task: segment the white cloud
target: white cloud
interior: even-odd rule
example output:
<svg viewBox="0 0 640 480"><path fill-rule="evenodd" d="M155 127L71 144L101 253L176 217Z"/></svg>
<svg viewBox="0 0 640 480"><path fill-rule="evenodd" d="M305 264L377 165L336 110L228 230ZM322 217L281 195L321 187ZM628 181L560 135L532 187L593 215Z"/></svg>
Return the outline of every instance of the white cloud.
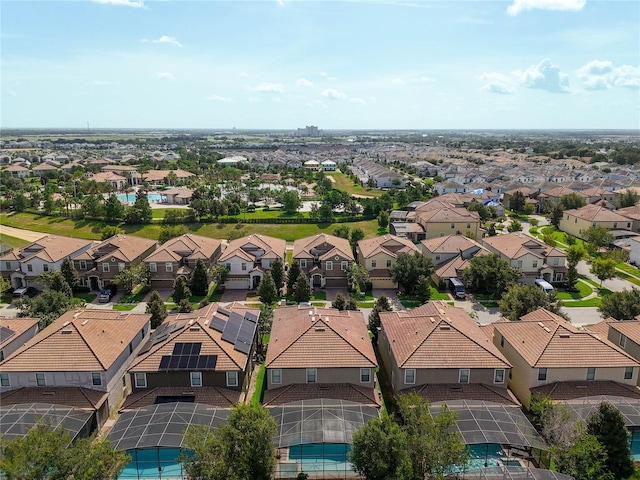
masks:
<svg viewBox="0 0 640 480"><path fill-rule="evenodd" d="M93 0L95 3L109 5L124 6L136 8L144 8L144 0Z"/></svg>
<svg viewBox="0 0 640 480"><path fill-rule="evenodd" d="M528 67L526 70L513 72L515 75L520 77L522 85L529 88L546 90L555 93L568 93L570 89L569 76L561 72L559 66L553 64L550 59L543 59L539 64Z"/></svg>
<svg viewBox="0 0 640 480"><path fill-rule="evenodd" d="M479 79L486 83L483 85L482 90L492 93L501 94L512 94L516 93L516 90L513 79L503 74L497 72L483 73L479 78Z"/></svg>
<svg viewBox="0 0 640 480"><path fill-rule="evenodd" d="M296 85L300 87L303 87L308 88L313 86L313 83L307 79L303 77L301 77L296 81Z"/></svg>
<svg viewBox="0 0 640 480"><path fill-rule="evenodd" d="M338 90L334 89L327 89L322 92L322 96L333 100L346 100L348 96L344 93Z"/></svg>
<svg viewBox="0 0 640 480"><path fill-rule="evenodd" d="M254 87L249 87L251 90L261 92L278 93L282 93L284 89L283 90L283 85L279 83L264 82Z"/></svg>
<svg viewBox="0 0 640 480"><path fill-rule="evenodd" d="M209 101L228 102L232 101L232 99L228 97L219 96L219 95L214 94L206 97L205 96L205 100Z"/></svg>
<svg viewBox="0 0 640 480"><path fill-rule="evenodd" d="M319 72L319 74L327 80L331 81L335 81L337 78L338 77L333 77L328 74L325 72Z"/></svg>
<svg viewBox="0 0 640 480"><path fill-rule="evenodd" d="M157 72L155 75L156 78L171 81L175 81L175 78L173 74L169 72Z"/></svg>
<svg viewBox="0 0 640 480"><path fill-rule="evenodd" d="M518 15L520 12L536 9L560 11L577 11L582 10L586 3L586 0L513 0L512 4L508 6L507 13L512 16Z"/></svg>
<svg viewBox="0 0 640 480"><path fill-rule="evenodd" d="M151 40L152 43L161 44L168 44L180 47L184 46L175 38L167 35L163 35L157 39L153 40Z"/></svg>
<svg viewBox="0 0 640 480"><path fill-rule="evenodd" d="M365 105L366 103L367 102L363 99L359 98L352 98L348 100L351 101L349 102L356 104Z"/></svg>
<svg viewBox="0 0 640 480"><path fill-rule="evenodd" d="M606 61L594 60L581 67L577 72L578 77L581 79L583 87L588 90L605 90L614 87L640 88L640 68L629 65L624 65L614 68L612 61Z"/></svg>

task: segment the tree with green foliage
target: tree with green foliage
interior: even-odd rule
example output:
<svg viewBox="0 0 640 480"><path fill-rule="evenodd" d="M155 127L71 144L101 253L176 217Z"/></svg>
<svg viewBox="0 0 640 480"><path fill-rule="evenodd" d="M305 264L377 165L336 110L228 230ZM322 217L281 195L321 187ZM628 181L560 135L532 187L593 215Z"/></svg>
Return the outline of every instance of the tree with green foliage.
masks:
<svg viewBox="0 0 640 480"><path fill-rule="evenodd" d="M567 260L567 274L565 280L565 285L568 290L575 290L579 276L577 269L578 263L583 259L585 254L584 249L580 246L576 245L572 245L566 250Z"/></svg>
<svg viewBox="0 0 640 480"><path fill-rule="evenodd" d="M517 190L509 199L508 204L508 208L512 211L518 214L523 213L524 208L526 204L526 198L523 192Z"/></svg>
<svg viewBox="0 0 640 480"><path fill-rule="evenodd" d="M422 275L418 278L414 292L420 303L421 304L427 303L431 297L431 282L430 278Z"/></svg>
<svg viewBox="0 0 640 480"><path fill-rule="evenodd" d="M11 282L7 279L3 277L0 277L0 294L6 291L11 288Z"/></svg>
<svg viewBox="0 0 640 480"><path fill-rule="evenodd" d="M613 292L610 294L602 297L599 310L603 318L607 318L611 317L620 320L631 320L638 315L640 315L640 290L633 288L630 290L625 290L618 292Z"/></svg>
<svg viewBox="0 0 640 480"><path fill-rule="evenodd" d="M108 239L120 233L120 229L118 227L110 225L107 225L100 231L101 235L101 240L103 241Z"/></svg>
<svg viewBox="0 0 640 480"><path fill-rule="evenodd" d="M152 210L146 194L140 191L136 195L136 199L133 205L125 210L125 221L129 223L147 223L151 221L152 215Z"/></svg>
<svg viewBox="0 0 640 480"><path fill-rule="evenodd" d="M581 431L573 441L568 446L552 446L551 450L553 458L557 471L581 480L612 480L623 477L614 477L608 469L606 464L607 460L606 448L600 443L596 437L585 432Z"/></svg>
<svg viewBox="0 0 640 480"><path fill-rule="evenodd" d="M363 230L360 228L353 228L350 235L350 243L353 249L355 250L359 241L365 238L365 234Z"/></svg>
<svg viewBox="0 0 640 480"><path fill-rule="evenodd" d="M369 273L367 269L361 265L355 262L352 262L347 271L347 277L349 284L353 290L355 290L357 294L359 294L366 291L366 288L370 281Z"/></svg>
<svg viewBox="0 0 640 480"><path fill-rule="evenodd" d="M337 226L334 230L333 234L338 237L340 238L349 239L350 229L346 224L342 224Z"/></svg>
<svg viewBox="0 0 640 480"><path fill-rule="evenodd" d="M187 228L183 225L174 225L170 226L162 226L158 237L158 241L162 244L173 238L175 238L187 233Z"/></svg>
<svg viewBox="0 0 640 480"><path fill-rule="evenodd" d="M307 278L305 274L301 273L296 280L294 285L293 292L293 297L296 302L306 302L310 300L312 294L311 287Z"/></svg>
<svg viewBox="0 0 640 480"><path fill-rule="evenodd" d="M193 309L192 305L188 298L182 298L179 303L178 301L177 307L177 311L180 313L188 313L192 311Z"/></svg>
<svg viewBox="0 0 640 480"><path fill-rule="evenodd" d="M81 208L82 214L86 217L98 218L104 216L105 211L104 206L102 202L103 198L97 194L89 194L84 197L82 201Z"/></svg>
<svg viewBox="0 0 640 480"><path fill-rule="evenodd" d="M257 293L259 297L261 302L266 306L270 305L277 301L279 297L277 289L273 278L270 271L267 271L259 284L257 289Z"/></svg>
<svg viewBox="0 0 640 480"><path fill-rule="evenodd" d="M478 213L481 221L486 222L491 216L489 211L487 207L481 203L474 199L467 207L467 211L474 211Z"/></svg>
<svg viewBox="0 0 640 480"><path fill-rule="evenodd" d="M564 209L563 211L562 205L558 202L552 202L548 207L548 216L550 224L559 230L559 225L563 215Z"/></svg>
<svg viewBox="0 0 640 480"><path fill-rule="evenodd" d="M368 328L373 335L374 339L377 339L378 335L378 329L381 325L380 312L388 312L393 310L392 306L387 296L382 295L377 299L371 312L368 318Z"/></svg>
<svg viewBox="0 0 640 480"><path fill-rule="evenodd" d="M640 196L635 190L631 189L627 189L621 193L617 193L614 203L617 209L629 207L634 206L640 201Z"/></svg>
<svg viewBox="0 0 640 480"><path fill-rule="evenodd" d="M206 266L202 259L198 259L193 270L189 284L189 287L193 295L202 296L207 295L209 288L209 277Z"/></svg>
<svg viewBox="0 0 640 480"><path fill-rule="evenodd" d="M152 291L146 306L146 313L151 315L151 327L154 329L158 327L166 318L168 314L165 304L159 293L156 290Z"/></svg>
<svg viewBox="0 0 640 480"><path fill-rule="evenodd" d="M410 254L402 252L397 255L396 261L389 269L392 280L400 286L406 293L413 294L417 288L418 280L421 276L430 278L435 270L435 266L431 258L421 253Z"/></svg>
<svg viewBox="0 0 640 480"><path fill-rule="evenodd" d="M607 248L613 240L613 237L609 230L605 227L599 226L592 226L582 232L582 239L588 244L586 247L590 255L594 255L600 248Z"/></svg>
<svg viewBox="0 0 640 480"><path fill-rule="evenodd" d="M561 205L563 211L566 210L578 209L585 206L587 202L585 197L577 193L572 193L561 196L559 200L559 204Z"/></svg>
<svg viewBox="0 0 640 480"><path fill-rule="evenodd" d="M507 230L511 233L522 231L522 226L521 222L516 219L512 219L507 227Z"/></svg>
<svg viewBox="0 0 640 480"><path fill-rule="evenodd" d="M623 416L620 411L609 402L602 402L596 411L592 412L587 419L587 432L596 437L597 441L601 444L606 452L606 469L612 474L612 478L619 479L623 479L631 476L634 472L634 465L628 440L628 432L625 426L625 421Z"/></svg>
<svg viewBox="0 0 640 480"><path fill-rule="evenodd" d="M78 285L79 281L79 276L77 270L76 270L72 260L67 257L63 261L60 267L60 272L69 286L72 290Z"/></svg>
<svg viewBox="0 0 640 480"><path fill-rule="evenodd" d="M502 316L515 322L525 315L541 308L545 308L555 314L562 315L561 308L562 304L556 297L555 290L547 293L535 286L527 285L520 285L514 284L502 296L501 300L498 302Z"/></svg>
<svg viewBox="0 0 640 480"><path fill-rule="evenodd" d="M276 466L275 449L273 439L277 431L275 420L263 406L251 403L237 403L226 422L216 429L208 426L200 425L190 425L185 434L184 444L186 448L192 451L192 455L181 455L180 459L189 478L207 480L271 480Z"/></svg>
<svg viewBox="0 0 640 480"><path fill-rule="evenodd" d="M288 272L287 279L287 292L292 293L294 289L294 286L297 280L301 273L301 269L299 264L297 260L293 260Z"/></svg>
<svg viewBox="0 0 640 480"><path fill-rule="evenodd" d="M192 293L189 288L185 279L181 276L178 276L174 282L173 289L172 297L174 303L178 304L184 299L188 299L191 297Z"/></svg>
<svg viewBox="0 0 640 480"><path fill-rule="evenodd" d="M117 273L114 279L114 283L123 289L125 294L131 294L133 290L137 285L146 284L147 272L144 270L148 270L144 264L138 264L137 266L126 268L120 272Z"/></svg>
<svg viewBox="0 0 640 480"><path fill-rule="evenodd" d="M377 218L378 226L381 229L385 229L388 227L389 223L389 213L386 211L380 211Z"/></svg>
<svg viewBox="0 0 640 480"><path fill-rule="evenodd" d="M104 208L105 218L109 220L119 220L124 218L125 212L125 208L116 195L112 193L105 202Z"/></svg>
<svg viewBox="0 0 640 480"><path fill-rule="evenodd" d="M512 285L516 283L521 274L521 272L510 265L509 262L503 259L498 254L491 254L473 257L469 262L469 265L463 272L462 276L465 283L472 291L497 296L501 295L504 292Z"/></svg>
<svg viewBox="0 0 640 480"><path fill-rule="evenodd" d="M336 308L340 311L342 311L346 309L346 300L345 296L341 293L337 293L336 297L332 303L332 308Z"/></svg>
<svg viewBox="0 0 640 480"><path fill-rule="evenodd" d="M75 301L66 293L48 288L34 298L24 297L14 302L14 304L19 311L19 317L31 317L40 319L38 328L42 329L58 318L64 313L76 305L83 305L82 301Z"/></svg>
<svg viewBox="0 0 640 480"><path fill-rule="evenodd" d="M260 308L260 313L257 326L258 344L261 348L264 347L263 339L265 335L270 334L273 320L273 311L269 306L262 305Z"/></svg>
<svg viewBox="0 0 640 480"><path fill-rule="evenodd" d="M20 213L26 210L29 206L29 201L24 194L20 192L13 196L12 200L11 205L16 213Z"/></svg>
<svg viewBox="0 0 640 480"><path fill-rule="evenodd" d="M71 299L73 295L71 286L70 286L65 277L61 271L50 271L41 273L38 277L38 282L40 283L49 289L64 294L66 298Z"/></svg>
<svg viewBox="0 0 640 480"><path fill-rule="evenodd" d="M280 200L283 206L283 210L288 214L293 214L297 213L298 209L300 208L301 202L300 198L296 190L289 190L284 192L281 196Z"/></svg>
<svg viewBox="0 0 640 480"><path fill-rule="evenodd" d="M603 281L612 278L616 276L616 270L617 262L611 258L604 257L600 258L596 258L592 260L590 271L593 274L600 280L600 287L602 287Z"/></svg>
<svg viewBox="0 0 640 480"><path fill-rule="evenodd" d="M229 268L224 265L217 265L211 269L211 276L214 281L219 285L224 285L228 276L229 272Z"/></svg>
<svg viewBox="0 0 640 480"><path fill-rule="evenodd" d="M271 264L271 268L270 272L276 287L279 296L284 285L285 275L284 267L282 262L280 258L278 258Z"/></svg>

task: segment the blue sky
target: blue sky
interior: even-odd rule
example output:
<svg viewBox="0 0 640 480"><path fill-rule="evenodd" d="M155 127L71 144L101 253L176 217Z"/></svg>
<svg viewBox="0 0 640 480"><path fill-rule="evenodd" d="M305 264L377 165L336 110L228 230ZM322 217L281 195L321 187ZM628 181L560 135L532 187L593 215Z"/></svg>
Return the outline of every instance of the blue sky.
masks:
<svg viewBox="0 0 640 480"><path fill-rule="evenodd" d="M230 128L293 129L313 124L325 129L345 129L640 128L640 3L636 0L577 0L433 1L429 0L383 1L197 1L105 0L51 1L3 0L1 26L0 127L38 128L104 128Z"/></svg>

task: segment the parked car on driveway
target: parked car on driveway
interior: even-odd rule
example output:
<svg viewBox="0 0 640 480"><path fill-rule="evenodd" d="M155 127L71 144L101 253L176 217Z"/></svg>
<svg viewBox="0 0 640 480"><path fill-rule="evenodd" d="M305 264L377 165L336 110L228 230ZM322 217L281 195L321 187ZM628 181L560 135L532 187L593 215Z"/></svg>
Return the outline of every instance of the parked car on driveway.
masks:
<svg viewBox="0 0 640 480"><path fill-rule="evenodd" d="M105 303L110 301L113 296L117 293L117 285L113 284L101 290L99 297L99 302L101 303Z"/></svg>
<svg viewBox="0 0 640 480"><path fill-rule="evenodd" d="M34 287L20 287L22 288L15 289L13 293L13 297L20 298L24 296L33 297L37 295L38 294L38 290Z"/></svg>

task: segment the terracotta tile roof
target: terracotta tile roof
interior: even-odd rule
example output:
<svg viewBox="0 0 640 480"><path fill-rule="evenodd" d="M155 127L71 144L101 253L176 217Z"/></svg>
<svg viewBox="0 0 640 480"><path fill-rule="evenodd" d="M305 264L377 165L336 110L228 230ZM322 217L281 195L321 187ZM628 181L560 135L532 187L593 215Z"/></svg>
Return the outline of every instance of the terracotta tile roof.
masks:
<svg viewBox="0 0 640 480"><path fill-rule="evenodd" d="M142 178L148 181L157 181L164 180L168 176L170 172L174 173L178 179L188 178L194 176L194 174L190 172L179 169L174 170L150 170L146 173L142 175Z"/></svg>
<svg viewBox="0 0 640 480"><path fill-rule="evenodd" d="M0 370L8 372L59 371L85 371L98 372L108 370L136 336L149 321L150 315L105 310L87 309L81 309L67 312L39 333L0 364Z"/></svg>
<svg viewBox="0 0 640 480"><path fill-rule="evenodd" d="M124 177L116 173L110 172L99 172L91 175L91 180L98 182L105 182L109 181L116 182L127 182L128 180Z"/></svg>
<svg viewBox="0 0 640 480"><path fill-rule="evenodd" d="M157 241L148 239L120 234L117 234L93 246L92 249L96 253L103 249L110 250L110 252L94 260L97 262L107 260L112 257L129 262L134 260L151 247L157 244Z"/></svg>
<svg viewBox="0 0 640 480"><path fill-rule="evenodd" d="M108 392L94 390L81 387L23 387L6 392L0 393L0 405L13 405L35 403L46 403L62 405L91 410L96 410L100 408L108 398Z"/></svg>
<svg viewBox="0 0 640 480"><path fill-rule="evenodd" d="M94 241L54 235L47 235L34 242L21 248L18 253L18 257L23 261L27 261L33 258L40 258L46 262L55 263L71 255L77 251L92 245Z"/></svg>
<svg viewBox="0 0 640 480"><path fill-rule="evenodd" d="M521 192L526 196L535 195L538 191L537 189L533 189L529 187L523 186L521 187L514 188L504 192L505 195L512 195L519 191L520 192Z"/></svg>
<svg viewBox="0 0 640 480"><path fill-rule="evenodd" d="M443 237L438 237L426 240L422 240L421 243L429 252L436 253L457 253L474 247L483 248L478 242L462 235L447 235Z"/></svg>
<svg viewBox="0 0 640 480"><path fill-rule="evenodd" d="M294 384L282 387L265 391L263 402L263 406L275 406L303 400L311 400L325 398L339 400L344 400L377 407L381 406L381 400L375 389L351 384Z"/></svg>
<svg viewBox="0 0 640 480"><path fill-rule="evenodd" d="M3 327L12 331L12 335L6 338L0 337L0 347L3 347L9 344L18 338L25 332L35 326L39 321L40 319L23 317L12 318L0 317L0 327Z"/></svg>
<svg viewBox="0 0 640 480"><path fill-rule="evenodd" d="M267 368L320 368L377 367L377 362L362 313L358 311L339 311L335 309L299 306L277 308L274 312L274 317L265 364Z"/></svg>
<svg viewBox="0 0 640 480"><path fill-rule="evenodd" d="M182 396L195 397L195 403L224 407L232 407L239 402L242 392L214 386L204 386L200 387L159 387L141 390L130 395L126 398L120 410L121 411L131 410L156 404L157 397L178 397Z"/></svg>
<svg viewBox="0 0 640 480"><path fill-rule="evenodd" d="M195 257L205 259L211 258L221 245L221 240L191 234L184 234L184 235L174 238L166 242L144 260L145 262L178 261L182 258L182 254L186 254L186 258L190 259Z"/></svg>
<svg viewBox="0 0 640 480"><path fill-rule="evenodd" d="M538 393L549 397L554 400L569 400L578 398L602 395L623 397L640 399L640 389L636 386L629 385L613 381L603 380L595 380L593 381L571 381L555 382L535 387L530 390L532 394Z"/></svg>
<svg viewBox="0 0 640 480"><path fill-rule="evenodd" d="M383 252L393 258L396 258L398 253L418 253L419 249L408 239L402 238L392 235L386 235L363 240L358 242L358 250L365 259L370 257L378 253Z"/></svg>
<svg viewBox="0 0 640 480"><path fill-rule="evenodd" d="M579 191L577 191L565 186L561 186L553 188L542 191L539 196L542 197L555 198L559 198L565 195L574 194L574 193L584 197L584 195Z"/></svg>
<svg viewBox="0 0 640 480"><path fill-rule="evenodd" d="M607 367L631 366L636 367L640 365L637 361L623 351L606 340L590 332L579 330L560 317L542 308L522 317L520 321L497 322L494 326L496 335L501 335L511 344L531 367L536 368Z"/></svg>
<svg viewBox="0 0 640 480"><path fill-rule="evenodd" d="M465 269L469 266L470 259L465 259L460 256L457 256L438 265L435 271L436 276L440 278L447 278L456 277ZM483 247L473 255L473 257L491 254L490 252Z"/></svg>
<svg viewBox="0 0 640 480"><path fill-rule="evenodd" d="M221 307L225 311L238 313L243 316L248 312L259 316L259 310L250 308L234 303L229 306L222 307L215 302L205 307L186 314L180 314L168 317L162 325L172 331L166 339L152 345L159 332L158 328L147 345L143 349L130 368L130 372L161 372L160 363L163 356L172 354L175 343L201 343L200 355L217 355L215 370L220 371L244 371L249 360L249 355L234 348L234 343L222 339L222 333L210 327L214 316L229 317L218 311Z"/></svg>
<svg viewBox="0 0 640 480"><path fill-rule="evenodd" d="M565 253L553 247L547 245L543 242L521 232L512 233L490 237L483 239L483 243L510 259L517 259L527 254L531 254L540 258L551 256L567 257Z"/></svg>
<svg viewBox="0 0 640 480"><path fill-rule="evenodd" d="M567 210L563 213L592 222L628 222L632 220L630 218L602 206L594 205L587 205L578 209Z"/></svg>
<svg viewBox="0 0 640 480"><path fill-rule="evenodd" d="M432 403L456 400L474 400L505 404L506 405L520 405L514 395L506 388L502 388L491 385L474 383L464 384L457 383L453 384L426 384L415 388L403 389L400 394L416 391L422 397Z"/></svg>
<svg viewBox="0 0 640 480"><path fill-rule="evenodd" d="M629 218L636 220L640 220L640 205L636 205L628 207L627 207L616 210L616 212Z"/></svg>
<svg viewBox="0 0 640 480"><path fill-rule="evenodd" d="M229 244L220 258L218 262L222 262L234 256L240 256L250 261L254 261L255 257L247 252L255 250L264 250L263 258L284 258L286 247L286 241L281 239L259 234L255 234L233 240Z"/></svg>
<svg viewBox="0 0 640 480"><path fill-rule="evenodd" d="M346 239L322 233L313 236L300 239L294 241L293 250L293 258L314 258L312 250L316 249L326 251L322 256L333 256L337 254L344 258L355 260L352 251L349 241ZM326 250L325 243L334 247Z"/></svg>
<svg viewBox="0 0 640 480"><path fill-rule="evenodd" d="M391 350L400 368L511 368L510 364L475 322L463 309L451 306L444 302L436 302L432 301L412 310L380 313L382 328L391 346Z"/></svg>
<svg viewBox="0 0 640 480"><path fill-rule="evenodd" d="M474 211L469 211L464 208L460 207L442 206L444 207L427 210L416 210L418 218L423 222L437 222L441 223L458 222L467 222L476 223L480 221L479 214Z"/></svg>

